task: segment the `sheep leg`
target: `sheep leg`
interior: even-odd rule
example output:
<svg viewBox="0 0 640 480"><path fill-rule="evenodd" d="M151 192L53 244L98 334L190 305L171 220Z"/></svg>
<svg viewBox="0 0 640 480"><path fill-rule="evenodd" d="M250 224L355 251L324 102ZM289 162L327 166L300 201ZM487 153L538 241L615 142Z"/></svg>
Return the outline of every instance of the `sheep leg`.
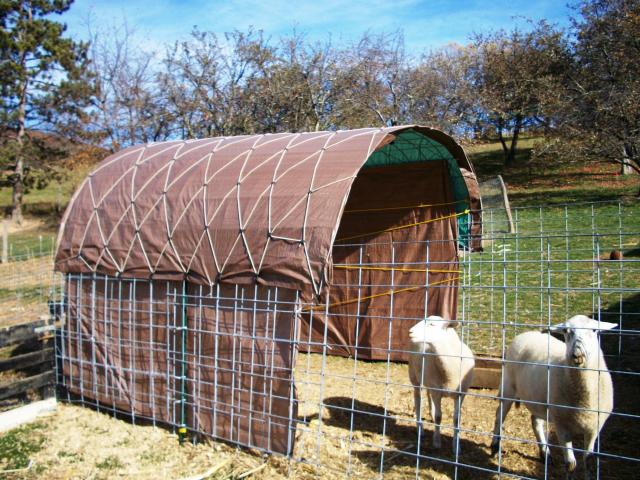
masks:
<svg viewBox="0 0 640 480"><path fill-rule="evenodd" d="M542 461L544 461L546 456L550 454L548 444L546 437L545 430L545 420L535 416L533 414L531 418L532 422L532 427L536 436L538 443L540 454Z"/></svg>
<svg viewBox="0 0 640 480"><path fill-rule="evenodd" d="M494 427L494 434L491 445L491 451L492 455L496 455L499 451L501 432L501 427L503 424L505 419L513 404L513 401L509 399L512 398L512 394L508 395L500 395L505 399L501 400L496 412L496 417Z"/></svg>
<svg viewBox="0 0 640 480"><path fill-rule="evenodd" d="M421 387L414 385L413 389L414 397L414 406L417 425L418 435L424 435L423 425L421 411Z"/></svg>
<svg viewBox="0 0 640 480"><path fill-rule="evenodd" d="M433 443L433 447L437 449L441 448L441 440L440 429L442 416L441 409L441 392L428 390L430 403L430 411L432 419L434 423Z"/></svg>
<svg viewBox="0 0 640 480"><path fill-rule="evenodd" d="M453 419L454 425L454 431L452 447L454 456L459 453L459 441L460 421L460 417L461 407L465 397L464 393L459 395L454 396L454 415Z"/></svg>
<svg viewBox="0 0 640 480"><path fill-rule="evenodd" d="M590 474L588 466L588 459L592 456L598 432L589 432L584 435L584 442L585 450L583 456L584 476L585 480L590 480Z"/></svg>
<svg viewBox="0 0 640 480"><path fill-rule="evenodd" d="M572 479L576 468L576 461L572 446L571 438L569 432L560 427L556 425L557 435L560 443L563 447L563 455L564 461L567 471L567 479Z"/></svg>

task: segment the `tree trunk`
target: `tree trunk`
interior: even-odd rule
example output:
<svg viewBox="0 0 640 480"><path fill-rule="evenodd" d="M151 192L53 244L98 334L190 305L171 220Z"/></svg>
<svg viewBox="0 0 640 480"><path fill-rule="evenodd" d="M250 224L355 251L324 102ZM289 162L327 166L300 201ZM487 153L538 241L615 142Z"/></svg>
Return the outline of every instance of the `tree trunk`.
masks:
<svg viewBox="0 0 640 480"><path fill-rule="evenodd" d="M509 156L509 150L504 139L502 131L503 131L502 125L501 124L498 128L498 136L502 146L504 157L504 164L508 166Z"/></svg>
<svg viewBox="0 0 640 480"><path fill-rule="evenodd" d="M25 82L21 92L18 109L18 128L17 137L18 149L16 159L12 197L12 220L19 225L22 224L23 218L22 208L24 189L24 147L26 107L26 94L27 86Z"/></svg>
<svg viewBox="0 0 640 480"><path fill-rule="evenodd" d="M22 208L24 189L24 142L25 132L28 79L22 76L21 81L18 108L18 124L17 139L18 149L16 159L12 197L12 220L20 226L23 220ZM20 15L24 20L24 14L29 24L32 20L32 13L31 8L24 9L24 3L21 7ZM20 65L24 71L26 64L26 51L22 51L20 57Z"/></svg>
<svg viewBox="0 0 640 480"><path fill-rule="evenodd" d="M505 165L514 165L516 156L517 145L519 138L519 134L522 124L522 118L519 116L516 117L516 122L514 127L513 134L510 147L507 155L506 156L506 160Z"/></svg>
<svg viewBox="0 0 640 480"><path fill-rule="evenodd" d="M622 175L628 175L633 174L638 172L633 168L631 159L633 156L633 148L629 145L623 145L622 154L623 154L620 173Z"/></svg>

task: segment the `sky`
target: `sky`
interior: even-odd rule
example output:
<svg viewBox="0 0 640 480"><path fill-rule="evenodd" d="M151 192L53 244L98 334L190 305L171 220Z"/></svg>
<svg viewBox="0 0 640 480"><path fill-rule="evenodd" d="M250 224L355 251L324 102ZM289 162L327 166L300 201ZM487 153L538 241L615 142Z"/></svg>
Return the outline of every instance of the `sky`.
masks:
<svg viewBox="0 0 640 480"><path fill-rule="evenodd" d="M490 1L476 0L394 0L343 1L333 0L229 0L225 1L187 0L75 0L70 9L59 19L67 24L69 34L76 39L88 39L87 19L94 30L109 31L124 21L135 30L135 38L140 48L150 51L162 51L165 45L187 38L193 27L221 34L235 30L245 31L250 27L263 31L266 37L276 39L290 34L295 30L302 33L310 40L330 40L336 45L357 40L364 32L387 33L402 30L409 53L415 55L452 43L466 43L473 32L484 32L501 28L510 29L516 26L527 28L527 19L536 21L542 19L563 26L568 26L571 11L564 0L494 0Z"/></svg>

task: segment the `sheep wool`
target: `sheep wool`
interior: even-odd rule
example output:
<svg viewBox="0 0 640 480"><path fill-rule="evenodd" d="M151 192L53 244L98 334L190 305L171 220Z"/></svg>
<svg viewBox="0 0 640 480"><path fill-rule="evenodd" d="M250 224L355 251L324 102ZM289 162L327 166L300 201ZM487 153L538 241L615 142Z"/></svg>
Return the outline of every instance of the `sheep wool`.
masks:
<svg viewBox="0 0 640 480"><path fill-rule="evenodd" d="M544 424L547 418L554 426L560 442L566 447L563 451L564 459L569 475L576 469L576 462L571 443L580 436L584 441L585 449L584 462L585 476L588 476L587 459L593 449L597 436L613 409L613 384L596 336L598 331L612 328L617 325L598 321L582 315L578 315L561 324L550 328L565 335L565 343L546 333L532 331L517 335L506 353L501 395L502 401L497 411L492 448L495 454L499 447L500 428L513 402L522 401L531 413L533 429L539 444L540 454L543 458L549 453Z"/></svg>
<svg viewBox="0 0 640 480"><path fill-rule="evenodd" d="M414 389L414 403L416 419L419 430L422 434L421 397L421 389L426 387L430 405L431 416L435 425L433 437L433 446L439 449L441 445L440 429L441 421L441 397L449 397L454 399L454 429L453 448L454 454L458 448L459 423L461 406L465 395L472 381L473 369L475 364L473 354L467 345L462 342L454 329L448 327L448 323L440 317L432 316L411 327L410 333L412 354L409 359L409 376Z"/></svg>

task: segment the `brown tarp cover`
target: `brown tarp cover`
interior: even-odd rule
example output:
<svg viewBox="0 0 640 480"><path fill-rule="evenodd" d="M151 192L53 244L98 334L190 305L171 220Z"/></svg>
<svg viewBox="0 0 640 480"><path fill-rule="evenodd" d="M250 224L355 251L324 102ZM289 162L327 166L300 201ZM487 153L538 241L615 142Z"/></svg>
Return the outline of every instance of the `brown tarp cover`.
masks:
<svg viewBox="0 0 640 480"><path fill-rule="evenodd" d="M105 408L188 429L251 447L288 454L293 447L297 409L293 372L296 350L291 339L295 337L296 322L293 307L295 298L292 290L279 289L276 310L272 291L270 298L267 288L255 285L244 290L244 308L238 308L235 287L222 284L214 297L204 297L196 285L189 285L186 294L186 317L182 325L182 282L142 281L135 282L107 277L74 276L66 283L67 321L63 323L59 351L63 385L72 393L98 402ZM180 348L184 333L185 349ZM181 382L183 364L185 383ZM180 402L185 404L183 417Z"/></svg>
<svg viewBox="0 0 640 480"><path fill-rule="evenodd" d="M406 126L346 131L243 136L157 143L128 148L103 160L76 191L64 215L58 239L55 268L62 272L93 272L128 277L182 280L205 285L219 283L273 285L317 293L331 278L331 248L352 183L371 153L393 140L395 134L411 128L432 138L448 148L461 167L472 170L462 148L448 135L428 127Z"/></svg>
<svg viewBox="0 0 640 480"><path fill-rule="evenodd" d="M121 278L153 279L152 284L185 281L191 291L199 286L263 288L281 287L281 298L291 301L297 289L305 302L329 294L332 316L327 318L328 342L337 344L330 353L351 354L356 344L363 358L385 358L391 327L391 349L404 349L406 328L392 322L391 316L421 317L426 312L455 318L457 275L443 271L457 268L456 222L450 204L383 215L343 211L349 198L349 210L415 202L449 203L452 199L445 165L440 161L360 170L371 153L391 142L399 132L411 128L439 142L451 152L461 168L473 171L461 147L444 133L426 127L408 126L347 131L258 135L158 143L128 148L103 160L78 189L64 215L58 239L55 268L64 273L98 274ZM206 305L197 310L187 309L187 323L196 336L187 339L189 351L202 335L218 342L218 349L188 363L188 427L224 439L276 452L288 453L292 447L291 421L295 418L293 374L296 319L292 312L279 314L278 328L272 327L271 338L240 338L261 351L265 367L258 373L246 370L251 362L235 358L227 343L238 341L237 322L245 321L258 330L270 328L262 315L241 319ZM120 339L99 328L100 323L109 325L104 312L121 309L122 298L100 297L94 281L66 288L70 309L68 330L75 333L61 375L71 390L122 409L177 424L174 407L166 407L167 398L176 398L175 372L162 349L152 355L134 346L158 334L157 345L176 333L158 318L154 334L144 307L137 309L136 319ZM395 272L394 285L421 285L390 295L375 289L363 294L354 270L332 268L332 250L339 263L357 264L360 252L345 246L351 237L395 225L427 219L438 221L366 238L366 254L376 262L391 262L391 249L373 241L431 241L428 253L423 245L394 250L394 262L430 262L432 272ZM390 283L390 272L368 270L362 284ZM380 316L359 326L359 339L354 338L354 316L357 303L361 314ZM78 291L104 302L102 309L75 300ZM254 392L264 392L267 381L271 389L268 406ZM80 360L94 359L101 357L102 370ZM323 341L316 329L320 323L314 314L313 339ZM146 300L144 289L136 291L135 302ZM357 297L378 295L362 303ZM426 301L424 284L430 284Z"/></svg>
<svg viewBox="0 0 640 480"><path fill-rule="evenodd" d="M314 352L322 351L325 335L332 354L353 356L357 352L358 358L380 360L407 360L408 330L424 315L436 314L448 319L454 319L456 310L458 269L457 250L457 226L447 166L443 160L424 163L365 169L359 175L352 188L333 251L334 271L330 295L329 316L325 315L321 305L311 320L306 314L302 332L302 349ZM387 209L390 205L434 205L428 208ZM414 223L419 224L410 228L397 228ZM370 232L382 232L374 235L365 235ZM425 293L426 284L431 285Z"/></svg>

